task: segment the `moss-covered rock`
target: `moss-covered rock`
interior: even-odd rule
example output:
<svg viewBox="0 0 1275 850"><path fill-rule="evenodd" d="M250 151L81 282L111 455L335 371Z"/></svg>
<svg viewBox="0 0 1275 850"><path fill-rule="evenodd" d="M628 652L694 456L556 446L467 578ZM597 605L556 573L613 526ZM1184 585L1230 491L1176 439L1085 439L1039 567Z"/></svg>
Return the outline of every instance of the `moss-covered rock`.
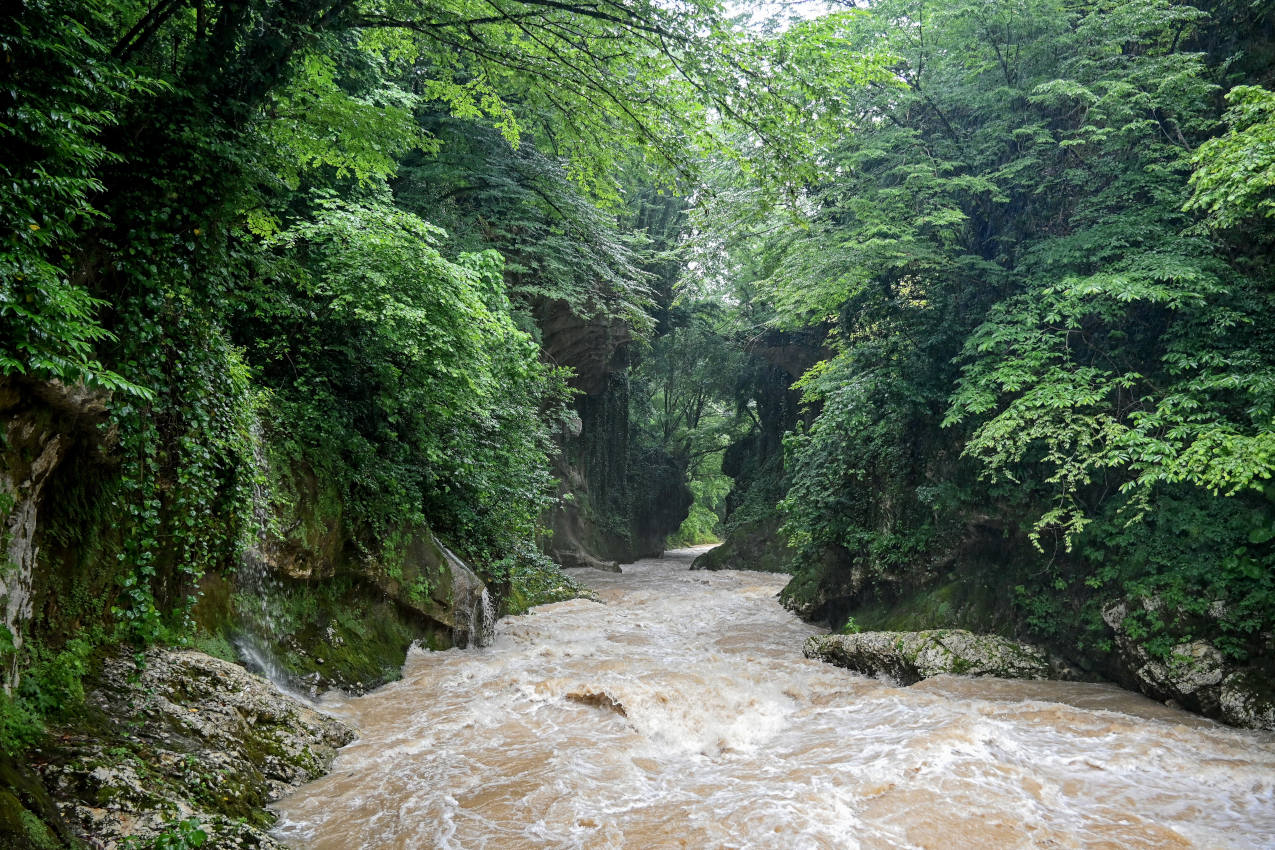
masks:
<svg viewBox="0 0 1275 850"><path fill-rule="evenodd" d="M796 573L780 593L780 600L784 606L806 620L833 623L840 619L840 613L846 609L846 600L858 598L868 579L866 571L860 567L844 568L845 557L841 554L830 549L825 551L820 559Z"/></svg>
<svg viewBox="0 0 1275 850"><path fill-rule="evenodd" d="M843 618L857 625L861 631L920 631L933 629L960 628L975 632L1013 637L1015 625L1013 611L1002 582L998 584L993 573L972 570L961 575L949 575L942 581L906 592L899 597L887 600L880 599L847 610Z"/></svg>
<svg viewBox="0 0 1275 850"><path fill-rule="evenodd" d="M355 737L350 727L277 690L273 685L234 664L190 650L154 650L147 653L140 668L131 654L108 657L88 693L86 719L62 729L37 756L45 782L74 833L96 847L115 848L129 835L149 840L194 819L211 839L209 846L281 848L267 833L272 817L264 807L295 787L323 774L338 748Z"/></svg>
<svg viewBox="0 0 1275 850"><path fill-rule="evenodd" d="M540 567L529 565L515 567L509 577L508 585L504 598L504 610L506 614L519 615L528 612L532 607L581 597L595 598L592 591L551 563Z"/></svg>
<svg viewBox="0 0 1275 850"><path fill-rule="evenodd" d="M813 636L807 640L803 651L806 656L870 675L887 675L903 684L910 684L939 674L950 674L1018 679L1044 679L1069 677L1065 666L1052 662L1043 649L994 635L982 635L959 629L941 629L916 632L866 632L854 634Z"/></svg>
<svg viewBox="0 0 1275 850"><path fill-rule="evenodd" d="M0 756L0 850L58 850L71 846L75 840L73 832L60 815L55 804L42 783L41 778L30 766L16 762L7 756Z"/></svg>
<svg viewBox="0 0 1275 850"><path fill-rule="evenodd" d="M373 589L408 612L455 633L462 646L466 642L470 616L485 586L476 574L438 540L429 526L422 523L396 528L373 543L357 539L345 520L343 507L330 482L318 478L303 462L279 458L270 465L275 483L269 508L273 518L269 531L247 556L246 568L236 578L236 585L253 591L266 589L254 586L278 581L288 585L321 588L327 582L341 579Z"/></svg>
<svg viewBox="0 0 1275 850"><path fill-rule="evenodd" d="M331 582L321 587L293 588L280 592L266 603L285 613L278 621L287 624L264 646L261 635L241 631L232 638L241 656L251 656L249 646L264 656L276 669L265 666L257 671L280 677L313 696L334 687L356 695L398 678L409 648L415 643L433 649L443 649L454 645L451 630L404 610L401 606L364 588Z"/></svg>
<svg viewBox="0 0 1275 850"><path fill-rule="evenodd" d="M195 642L221 657L232 657L252 669L314 695L333 687L358 694L398 677L408 649L415 643L435 650L476 642L471 632L492 625L483 621L485 583L423 524L396 529L377 542L374 550L351 537L338 497L302 463L294 462L284 473L275 470L288 461L276 458L269 471L275 480L268 529L235 570L204 576L193 615L200 632Z"/></svg>
<svg viewBox="0 0 1275 850"><path fill-rule="evenodd" d="M1102 612L1103 619L1112 632L1115 646L1114 660L1127 683L1147 695L1240 727L1275 730L1275 661L1269 658L1261 659L1256 663L1237 664L1209 641L1198 639L1175 644L1167 653L1155 654L1147 642L1129 627L1131 606L1138 605L1152 610L1161 604L1153 598L1137 602L1117 602L1107 605Z"/></svg>
<svg viewBox="0 0 1275 850"><path fill-rule="evenodd" d="M781 520L777 513L765 518L742 524L732 530L723 542L696 558L691 568L695 570L746 570L782 573L792 573L794 553L788 546L787 539L780 530Z"/></svg>

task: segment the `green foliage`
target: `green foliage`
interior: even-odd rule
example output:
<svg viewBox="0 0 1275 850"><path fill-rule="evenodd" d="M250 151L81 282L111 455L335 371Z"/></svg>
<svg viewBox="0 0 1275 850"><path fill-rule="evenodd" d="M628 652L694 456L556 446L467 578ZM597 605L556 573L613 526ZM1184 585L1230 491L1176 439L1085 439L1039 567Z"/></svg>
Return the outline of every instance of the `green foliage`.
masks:
<svg viewBox="0 0 1275 850"><path fill-rule="evenodd" d="M1228 129L1222 136L1207 140L1196 151L1192 158L1195 171L1190 180L1194 192L1186 205L1186 209L1201 209L1208 213L1211 221L1221 227L1233 226L1249 216L1275 217L1275 92L1256 86L1236 86L1227 95L1229 108L1223 117Z"/></svg>
<svg viewBox="0 0 1275 850"><path fill-rule="evenodd" d="M0 218L7 222L0 243L0 373L78 381L145 396L148 392L100 363L94 345L114 337L97 319L105 303L78 282L74 258L84 229L100 216L94 197L105 189L99 171L117 157L100 139L103 130L116 123L114 110L154 85L133 75L112 61L103 39L108 36L104 12L97 3L70 0L45 0L22 3L16 15L6 15L0 27L0 45L6 66L5 92L0 98L0 144L7 152L0 164Z"/></svg>
<svg viewBox="0 0 1275 850"><path fill-rule="evenodd" d="M448 245L456 251L498 250L505 258L505 283L515 303L532 307L559 302L577 316L608 317L643 331L650 328L648 274L639 264L648 250L641 235L623 227L617 217L600 208L571 181L562 165L528 141L514 148L496 131L453 119L432 116L426 123L442 146L438 153L408 157L394 185L396 203L448 230Z"/></svg>
<svg viewBox="0 0 1275 850"><path fill-rule="evenodd" d="M726 498L731 488L731 479L720 471L721 455L706 456L694 469L688 482L693 498L689 514L675 533L668 538L667 545L671 548L677 548L719 542L721 537Z"/></svg>
<svg viewBox="0 0 1275 850"><path fill-rule="evenodd" d="M366 538L405 519L429 515L481 558L495 558L512 539L529 540L548 488L546 435L562 409L562 376L538 363L533 340L517 328L492 245L510 254L509 282L518 294L564 293L582 312L600 310L642 325L644 297L633 249L589 197L618 206L617 165L659 159L666 176L691 166L696 145L721 145L702 115L737 91L720 72L735 67L760 93L776 74L712 2L690 6L526 3L499 17L459 3L370 9L330 0L100 4L93 0L35 0L5 19L0 35L9 81L0 100L5 148L0 205L12 225L0 254L0 369L38 379L82 381L113 391L103 445L120 462L113 518L119 528L118 593L102 597L101 610L140 643L183 631L195 581L208 567L229 565L252 530L254 421L263 409L282 415L286 427L267 431L338 479ZM520 206L542 231L478 244L449 262L432 246L442 235L392 206L382 188L407 152L436 153L439 111L460 128L451 135L501 141L487 171L516 173ZM780 130L790 107L775 99L733 106ZM579 270L595 257L606 257L601 285ZM507 237L520 232L514 212L496 216Z"/></svg>
<svg viewBox="0 0 1275 850"><path fill-rule="evenodd" d="M118 636L142 644L185 634L200 576L230 566L260 527L262 445L315 470L366 555L379 556L408 525L427 520L527 603L572 590L529 553L550 494L551 437L567 417L566 374L544 362L533 326L551 316L606 326L605 393L578 400L579 419L616 440L581 439L572 458L589 476L592 510L617 538L640 536L635 518L676 503L686 477L696 500L676 540L708 540L730 505L728 528L759 524L780 496L807 589L855 566L883 585L915 579L977 524L1040 549L1017 597L1024 620L1038 630L1086 628L1103 601L1129 594L1148 603L1130 626L1165 642L1208 628L1236 658L1271 624L1269 479L1275 470L1275 349L1269 337L1272 95L1225 22L1258 14L1215 3L1216 25L1194 6L1160 0L1075 4L1046 0L887 0L777 27L743 27L715 0L575 3L513 0L497 9L468 0L370 5L328 0L217 0L202 4L31 0L0 23L6 80L1 96L0 374L95 387L110 413L97 442L109 505L77 531L61 508L58 548L116 558L99 573L119 586L93 600L67 594L83 621L112 620ZM29 744L40 719L75 704L86 651L74 640L56 655L31 654L23 691L0 702L5 746ZM770 335L801 333L822 361L800 381L807 413L795 414L778 375L810 365ZM1217 116L1215 78L1231 89L1227 113ZM713 310L691 296L723 296L728 306ZM646 350L615 351L632 338L650 338ZM723 469L745 486L727 499Z"/></svg>
<svg viewBox="0 0 1275 850"><path fill-rule="evenodd" d="M1113 587L1134 602L1125 626L1156 638L1150 645L1164 658L1173 645L1203 634L1228 655L1242 660L1262 651L1260 633L1269 627L1270 612L1275 609L1275 573L1269 568L1275 557L1270 545L1275 536L1269 497L1255 496L1224 498L1180 485L1157 488L1151 499L1146 520L1135 524L1126 523L1115 505L1097 519L1077 543L1093 566L1083 581L1095 591Z"/></svg>
<svg viewBox="0 0 1275 850"><path fill-rule="evenodd" d="M379 540L393 527L426 520L485 557L533 533L536 516L547 502L548 427L540 418L564 400L560 375L539 361L534 340L515 326L501 277L502 259L492 251L445 259L433 245L444 236L440 230L382 201L359 205L324 200L311 220L299 222L276 236L272 242L281 260L256 291L241 328L275 394L279 436L315 468L339 483L361 540Z"/></svg>
<svg viewBox="0 0 1275 850"><path fill-rule="evenodd" d="M718 542L728 496L731 487L730 478L721 471L724 451L746 426L746 421L735 407L733 397L743 354L723 323L723 310L711 303L678 302L665 313L662 330L644 353L631 383L630 411L639 439L671 456L679 467L684 468L692 500L687 516L666 543L672 547Z"/></svg>
<svg viewBox="0 0 1275 850"><path fill-rule="evenodd" d="M28 750L40 740L44 733L43 720L23 701L8 694L0 693L0 750L7 756L17 757Z"/></svg>
<svg viewBox="0 0 1275 850"><path fill-rule="evenodd" d="M505 613L513 615L525 614L531 607L583 597L593 598L592 591L564 572L548 558L538 552L523 550L505 558L491 567L490 572L493 578L504 583L508 589L505 595Z"/></svg>
<svg viewBox="0 0 1275 850"><path fill-rule="evenodd" d="M205 845L208 835L197 818L191 818L175 820L164 831L152 837L144 839L133 837L126 838L122 843L122 847L132 850L195 850Z"/></svg>
<svg viewBox="0 0 1275 850"><path fill-rule="evenodd" d="M1265 492L1275 456L1275 352L1261 330L1271 309L1268 210L1269 91L1247 84L1233 89L1223 135L1203 142L1215 119L1211 65L1233 69L1234 54L1200 55L1191 45L1216 42L1219 33L1197 8L1150 0L1083 6L1040 0L927 4L886 0L838 23L851 52L875 48L893 56L892 79L841 87L832 97L849 133L816 136L819 166L787 209L775 210L726 168L714 174L720 200L699 222L726 234L697 254L696 287L710 291L733 276L732 293L753 321L787 329L827 328L832 351L799 382L813 421L787 436L785 528L804 565L799 580L833 594L866 576L885 598L926 580L934 564L963 557L993 530L1013 581L1020 620L1042 636L1101 642L1101 605L1127 595L1161 604L1164 614L1134 617L1150 641L1167 642L1206 632L1238 657L1256 651L1251 629L1269 628L1270 553L1247 536L1270 521ZM1221 599L1237 625L1199 608ZM1201 227L1195 211L1207 211L1213 232Z"/></svg>
<svg viewBox="0 0 1275 850"><path fill-rule="evenodd" d="M399 156L415 149L437 149L413 115L419 100L387 79L383 60L375 53L332 44L336 56L310 51L297 58L298 71L289 83L272 94L268 108L272 119L261 126L262 142L272 176L292 192L300 188L303 175L330 174L338 180L351 179L365 185L396 174Z"/></svg>
<svg viewBox="0 0 1275 850"><path fill-rule="evenodd" d="M45 722L52 720L65 720L82 708L84 700L83 681L87 673L93 651L101 641L101 635L94 635L71 638L61 650L51 650L38 643L29 642L23 647L27 668L19 686L14 692L0 694L0 752L16 758L41 740L45 731Z"/></svg>
<svg viewBox="0 0 1275 850"><path fill-rule="evenodd" d="M128 529L118 553L120 593L112 612L129 637L143 644L190 631L189 609L195 603L194 588L204 571L234 558L255 530L252 495L256 475L254 430L259 403L240 353L200 319L181 312L170 301L158 320L139 320L148 335L129 342L146 344L163 333L163 359L132 363L153 385L166 387L152 404L120 404L111 411L120 434L121 469L114 503Z"/></svg>

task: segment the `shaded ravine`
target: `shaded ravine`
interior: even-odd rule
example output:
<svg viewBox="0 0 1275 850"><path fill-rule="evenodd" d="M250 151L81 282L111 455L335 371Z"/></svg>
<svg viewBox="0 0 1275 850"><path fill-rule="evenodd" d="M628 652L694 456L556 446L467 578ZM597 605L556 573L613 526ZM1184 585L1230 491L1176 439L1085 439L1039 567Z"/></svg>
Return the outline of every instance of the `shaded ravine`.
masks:
<svg viewBox="0 0 1275 850"><path fill-rule="evenodd" d="M802 642L817 630L784 611L774 597L786 577L759 572L688 572L691 551L625 566L623 574L579 571L600 598L553 604L499 622L493 644L481 650L411 653L402 680L361 698L329 705L358 726L360 739L342 750L330 774L279 803L278 835L294 847L327 850L375 848L999 848L1268 848L1275 833L1275 736L1226 728L1110 686L940 677L903 689L801 657Z"/></svg>

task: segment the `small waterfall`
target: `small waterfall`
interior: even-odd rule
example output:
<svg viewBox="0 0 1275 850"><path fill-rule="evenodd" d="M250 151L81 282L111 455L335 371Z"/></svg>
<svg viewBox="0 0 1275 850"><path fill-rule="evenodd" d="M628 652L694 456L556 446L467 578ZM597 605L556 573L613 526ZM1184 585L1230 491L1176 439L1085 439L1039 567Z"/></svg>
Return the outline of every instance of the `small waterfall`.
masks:
<svg viewBox="0 0 1275 850"><path fill-rule="evenodd" d="M482 647L490 644L494 634L497 617L494 603L485 585L480 592L478 603L471 606L469 620L469 632L472 644L477 647Z"/></svg>
<svg viewBox="0 0 1275 850"><path fill-rule="evenodd" d="M244 666L251 671L266 678L282 691L296 697L302 696L297 683L277 659L273 647L283 629L281 614L283 603L283 585L273 569L265 552L271 521L271 493L269 487L269 465L264 450L264 440L259 423L254 423L252 430L253 456L253 518L252 537L240 556L236 580L241 599L253 603L240 606L238 611L240 627L232 642Z"/></svg>
<svg viewBox="0 0 1275 850"><path fill-rule="evenodd" d="M460 558L435 537L435 542L446 558L452 578L453 610L454 614L453 641L457 647L481 647L489 644L494 633L497 616L494 603L484 583Z"/></svg>

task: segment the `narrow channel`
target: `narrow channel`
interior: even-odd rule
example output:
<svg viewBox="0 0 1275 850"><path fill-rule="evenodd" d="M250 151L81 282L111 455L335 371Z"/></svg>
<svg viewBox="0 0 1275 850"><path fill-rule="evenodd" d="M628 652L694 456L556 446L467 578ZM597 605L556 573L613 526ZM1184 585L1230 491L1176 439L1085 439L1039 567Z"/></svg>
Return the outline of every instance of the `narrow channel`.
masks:
<svg viewBox="0 0 1275 850"><path fill-rule="evenodd" d="M1275 840L1275 736L1224 727L1107 685L939 677L905 689L802 658L802 643L818 630L785 611L774 597L788 577L759 572L690 572L691 549L625 566L622 574L578 571L598 597L548 605L499 622L493 644L482 649L411 653L402 680L361 698L331 704L330 709L357 725L361 737L341 752L329 775L280 802L278 836L291 847L322 850L451 848L501 850L524 848L864 848L996 848L1270 848Z"/></svg>

